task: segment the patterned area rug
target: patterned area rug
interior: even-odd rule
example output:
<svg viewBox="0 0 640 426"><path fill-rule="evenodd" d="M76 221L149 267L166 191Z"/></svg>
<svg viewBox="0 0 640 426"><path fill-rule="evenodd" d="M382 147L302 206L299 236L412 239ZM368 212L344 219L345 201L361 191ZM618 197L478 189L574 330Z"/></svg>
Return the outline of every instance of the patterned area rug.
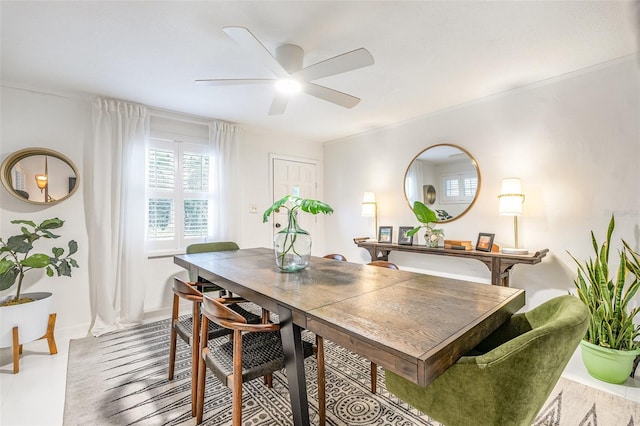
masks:
<svg viewBox="0 0 640 426"><path fill-rule="evenodd" d="M190 400L190 348L178 338L175 379L169 382L167 378L169 335L169 319L98 337L91 337L70 341L64 420L65 426L82 425L195 425L195 419L191 417ZM389 394L385 387L383 370L379 369L378 393L374 395L369 392L369 361L325 339L325 355L327 367L327 425L441 425ZM561 378L533 425L540 426L581 425L632 426L640 421L640 406L622 398L590 388L566 379ZM245 384L243 390L243 425L279 425L288 426L292 424L286 377L283 371L274 375L273 388L269 389L259 380ZM231 392L209 373L207 377L204 425L214 426L231 424ZM316 362L310 358L305 361L311 421L318 424L317 403ZM307 332L303 337L310 340L314 337Z"/></svg>

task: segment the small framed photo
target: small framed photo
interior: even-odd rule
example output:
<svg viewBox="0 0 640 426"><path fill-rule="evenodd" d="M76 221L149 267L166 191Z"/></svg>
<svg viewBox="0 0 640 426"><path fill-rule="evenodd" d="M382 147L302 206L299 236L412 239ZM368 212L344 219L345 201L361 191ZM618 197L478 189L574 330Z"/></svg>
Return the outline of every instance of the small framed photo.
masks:
<svg viewBox="0 0 640 426"><path fill-rule="evenodd" d="M477 243L475 249L479 251L491 252L494 238L495 234L491 233L479 233Z"/></svg>
<svg viewBox="0 0 640 426"><path fill-rule="evenodd" d="M399 228L398 243L400 245L412 245L413 241L413 236L406 236L406 232L407 232L413 229L413 227L409 226L400 226Z"/></svg>
<svg viewBox="0 0 640 426"><path fill-rule="evenodd" d="M378 238L378 242L383 243L392 243L393 230L393 226L380 226L379 229Z"/></svg>

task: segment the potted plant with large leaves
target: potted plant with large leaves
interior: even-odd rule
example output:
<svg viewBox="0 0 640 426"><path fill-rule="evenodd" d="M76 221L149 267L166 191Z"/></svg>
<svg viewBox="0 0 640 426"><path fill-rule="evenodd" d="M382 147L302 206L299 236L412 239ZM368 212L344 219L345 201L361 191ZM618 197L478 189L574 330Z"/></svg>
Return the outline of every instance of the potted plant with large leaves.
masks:
<svg viewBox="0 0 640 426"><path fill-rule="evenodd" d="M438 214L423 203L419 201L415 201L413 207L413 211L418 221L425 224L415 227L406 233L407 236L414 236L422 227L426 228L425 233L426 246L433 248L438 247L440 237L444 235L444 230L436 228L435 225L438 221Z"/></svg>
<svg viewBox="0 0 640 426"><path fill-rule="evenodd" d="M622 248L618 250L617 269L614 274L610 269L609 261L611 238L616 223L612 215L608 228L605 242L600 246L592 230L591 238L595 256L584 262L580 262L570 254L578 266L577 277L574 281L577 291L577 295L588 307L590 314L589 326L581 344L583 360L588 371L593 377L612 383L623 383L632 372L635 358L640 355L640 325L634 325L634 318L640 311L640 307L630 308L630 304L640 288L640 255L632 249L625 240L621 238Z"/></svg>
<svg viewBox="0 0 640 426"><path fill-rule="evenodd" d="M64 222L58 218L44 220L39 224L26 220L14 220L10 223L21 225L20 232L6 239L0 238L0 290L4 291L17 284L15 293L5 298L0 304L0 347L9 347L13 345L13 328L18 326L19 340L20 344L35 340L43 336L47 330L48 317L50 312L51 292L23 293L22 288L25 275L31 271L45 268L47 277L60 276L71 276L72 268L77 268L78 264L71 256L77 252L77 243L73 240L69 241L66 253L64 248L53 247L51 254L41 253L33 253L35 243L42 239L46 240L60 238L51 231L62 228Z"/></svg>
<svg viewBox="0 0 640 426"><path fill-rule="evenodd" d="M274 244L276 263L279 268L286 272L294 272L303 269L308 265L311 253L311 245L312 241L309 233L298 226L298 210L315 215L319 213L328 214L333 213L333 208L326 203L316 200L287 195L276 202L263 213L263 223L268 221L269 216L274 212L278 212L282 209L286 209L288 222L286 227L275 235L274 240Z"/></svg>

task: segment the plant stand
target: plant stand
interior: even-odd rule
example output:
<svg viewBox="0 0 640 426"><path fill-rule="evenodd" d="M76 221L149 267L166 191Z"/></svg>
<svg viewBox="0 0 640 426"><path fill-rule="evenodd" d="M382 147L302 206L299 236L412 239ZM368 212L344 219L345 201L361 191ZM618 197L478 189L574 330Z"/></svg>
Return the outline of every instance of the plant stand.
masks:
<svg viewBox="0 0 640 426"><path fill-rule="evenodd" d="M47 330L46 332L39 340L46 338L49 348L50 355L57 354L57 348L54 335L54 330L57 313L53 313L49 315ZM19 331L17 326L12 328L13 344L12 348L13 352L13 373L16 374L19 372L19 358L22 353L23 345L19 343Z"/></svg>

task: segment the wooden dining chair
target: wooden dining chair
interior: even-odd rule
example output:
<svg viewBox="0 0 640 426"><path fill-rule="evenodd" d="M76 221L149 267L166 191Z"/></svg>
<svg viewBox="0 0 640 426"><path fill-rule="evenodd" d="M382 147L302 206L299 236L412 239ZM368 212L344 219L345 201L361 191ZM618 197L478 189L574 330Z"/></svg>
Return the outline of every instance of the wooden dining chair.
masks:
<svg viewBox="0 0 640 426"><path fill-rule="evenodd" d="M375 266L380 267L386 267L384 268L399 270L399 267L395 264L394 263L382 260L378 260L370 262L367 265Z"/></svg>
<svg viewBox="0 0 640 426"><path fill-rule="evenodd" d="M225 385L232 389L232 425L240 426L242 419L242 384L269 373L277 372L285 367L284 355L279 324L274 323L248 324L245 318L227 306L230 300L223 298L215 299L205 295L203 299L199 365L198 369L197 400L197 424L202 423L204 410L204 398L207 368ZM318 350L318 396L320 425L324 425L326 420L324 384L324 351ZM220 345L208 344L206 338L210 326L217 325L233 331L233 339ZM303 353L305 358L313 355L313 344L303 341Z"/></svg>
<svg viewBox="0 0 640 426"><path fill-rule="evenodd" d="M375 394L377 390L377 364L371 361L371 392ZM391 269L399 270L399 267L395 264L391 262L381 260L377 260L369 263L367 265L386 268Z"/></svg>
<svg viewBox="0 0 640 426"><path fill-rule="evenodd" d="M197 369L199 357L199 350L201 307L203 295L195 286L196 283L182 281L178 278L174 278L173 289L173 302L171 324L168 380L174 380L177 340L178 335L191 347L192 371L192 416L196 416L196 403ZM242 316L248 323L260 323L262 317L246 310L236 303L241 300L235 299L235 303L230 306L237 314ZM208 329L205 339L214 339L226 335L232 335L232 330L214 325ZM179 303L181 299L192 303L192 315L179 317Z"/></svg>
<svg viewBox="0 0 640 426"><path fill-rule="evenodd" d="M230 241L215 241L217 242L196 243L186 246L186 254L192 254L214 252L239 250L237 243ZM225 292L225 289L209 281L203 280L198 277L191 272L189 272L189 280L193 282L199 281L198 286L204 291L214 291Z"/></svg>
<svg viewBox="0 0 640 426"><path fill-rule="evenodd" d="M335 253L333 254L328 254L324 256L323 257L323 258L336 260L341 261L347 261L346 257L340 254Z"/></svg>

